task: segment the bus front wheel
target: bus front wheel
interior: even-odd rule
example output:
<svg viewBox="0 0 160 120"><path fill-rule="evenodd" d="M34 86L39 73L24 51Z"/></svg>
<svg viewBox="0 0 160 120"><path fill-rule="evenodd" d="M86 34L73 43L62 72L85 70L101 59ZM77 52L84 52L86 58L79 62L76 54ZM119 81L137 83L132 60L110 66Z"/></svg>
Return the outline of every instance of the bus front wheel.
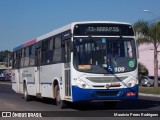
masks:
<svg viewBox="0 0 160 120"><path fill-rule="evenodd" d="M59 86L57 85L55 86L56 100L56 105L60 108L62 109L66 107L66 104L64 100L61 100L60 91Z"/></svg>

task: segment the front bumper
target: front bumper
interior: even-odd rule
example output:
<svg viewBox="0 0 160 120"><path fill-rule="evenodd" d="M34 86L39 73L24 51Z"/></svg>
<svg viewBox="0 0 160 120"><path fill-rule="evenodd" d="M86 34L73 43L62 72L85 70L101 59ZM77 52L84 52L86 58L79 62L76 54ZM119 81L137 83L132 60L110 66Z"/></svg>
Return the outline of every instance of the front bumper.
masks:
<svg viewBox="0 0 160 120"><path fill-rule="evenodd" d="M73 102L77 101L86 100L118 100L133 99L138 99L138 85L135 85L135 86L131 88L127 88L113 89L99 89L101 90L97 89L83 89L76 86L72 86L72 98Z"/></svg>

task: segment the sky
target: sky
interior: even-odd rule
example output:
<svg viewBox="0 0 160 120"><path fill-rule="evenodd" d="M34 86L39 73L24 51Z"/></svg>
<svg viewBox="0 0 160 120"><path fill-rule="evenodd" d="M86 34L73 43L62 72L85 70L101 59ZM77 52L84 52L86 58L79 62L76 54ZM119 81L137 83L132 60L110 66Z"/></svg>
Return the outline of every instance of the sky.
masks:
<svg viewBox="0 0 160 120"><path fill-rule="evenodd" d="M153 19L155 17L160 16L160 0L0 0L0 51L5 50L10 50L12 51L14 47L18 46L26 42L51 31L55 29L76 21L114 21L127 22L133 24L139 19L143 19L148 21ZM146 9L151 11L155 14L149 14L142 11Z"/></svg>

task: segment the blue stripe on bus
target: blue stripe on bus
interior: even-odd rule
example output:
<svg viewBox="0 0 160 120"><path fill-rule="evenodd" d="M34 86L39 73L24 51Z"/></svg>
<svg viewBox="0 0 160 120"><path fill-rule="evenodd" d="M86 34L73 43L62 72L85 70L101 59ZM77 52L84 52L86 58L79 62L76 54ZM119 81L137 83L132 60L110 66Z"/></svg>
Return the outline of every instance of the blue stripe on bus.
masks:
<svg viewBox="0 0 160 120"><path fill-rule="evenodd" d="M72 86L72 96L73 102L77 101L86 100L117 100L132 99L138 99L138 85L135 85L135 86L131 88L127 88L115 89L114 90L110 89L107 90L106 88L106 90L102 89L104 90L100 89L101 90L97 89L83 89L76 86ZM112 92L117 94L115 95L100 95L97 94L98 92L102 94L106 92L106 94L109 92L112 93ZM126 92L136 92L136 95L134 96L128 96L127 97Z"/></svg>
<svg viewBox="0 0 160 120"><path fill-rule="evenodd" d="M27 84L35 84L35 82L27 82ZM23 84L23 82L20 82L20 84ZM14 83L18 83L16 82L11 82Z"/></svg>
<svg viewBox="0 0 160 120"><path fill-rule="evenodd" d="M39 84L51 84L53 83L42 82L42 83Z"/></svg>
<svg viewBox="0 0 160 120"><path fill-rule="evenodd" d="M27 82L27 84L35 84L35 82Z"/></svg>
<svg viewBox="0 0 160 120"><path fill-rule="evenodd" d="M18 83L16 82L11 82L14 83Z"/></svg>
<svg viewBox="0 0 160 120"><path fill-rule="evenodd" d="M23 45L21 45L16 47L12 50L15 51L19 49L23 48Z"/></svg>
<svg viewBox="0 0 160 120"><path fill-rule="evenodd" d="M27 82L27 84L35 84L35 82ZM39 83L42 84L51 84L53 83L48 83L44 82L46 83ZM11 82L14 83L18 83L16 82ZM21 85L23 82L20 82Z"/></svg>

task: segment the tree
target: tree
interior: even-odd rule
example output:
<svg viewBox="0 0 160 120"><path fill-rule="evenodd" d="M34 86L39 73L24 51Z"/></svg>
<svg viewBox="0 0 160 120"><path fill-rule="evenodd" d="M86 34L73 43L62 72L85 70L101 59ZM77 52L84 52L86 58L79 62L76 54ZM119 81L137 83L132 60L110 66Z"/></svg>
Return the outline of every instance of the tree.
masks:
<svg viewBox="0 0 160 120"><path fill-rule="evenodd" d="M134 24L134 28L137 38L138 36L137 41L137 43L138 45L146 43L153 44L154 48L154 87L158 87L158 61L157 56L158 52L157 49L160 44L160 21L159 21L149 24L147 21L139 20Z"/></svg>
<svg viewBox="0 0 160 120"><path fill-rule="evenodd" d="M140 77L144 76L148 76L148 69L141 63L139 63L138 66L138 76Z"/></svg>
<svg viewBox="0 0 160 120"><path fill-rule="evenodd" d="M5 50L4 51L0 51L0 62L4 62L8 63L8 58L10 60L11 59L9 55L11 54L11 51Z"/></svg>

